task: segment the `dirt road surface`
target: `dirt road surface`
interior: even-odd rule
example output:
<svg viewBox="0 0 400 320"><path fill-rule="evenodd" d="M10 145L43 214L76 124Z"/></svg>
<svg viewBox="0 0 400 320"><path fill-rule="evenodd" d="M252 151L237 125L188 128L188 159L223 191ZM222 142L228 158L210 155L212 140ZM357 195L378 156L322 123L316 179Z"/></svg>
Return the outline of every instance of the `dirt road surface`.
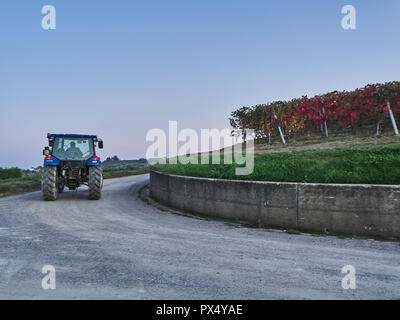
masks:
<svg viewBox="0 0 400 320"><path fill-rule="evenodd" d="M138 190L148 182L148 174L104 181L103 198L99 201L87 201L87 189L63 193L56 202L44 202L40 192L0 199L0 299L7 299L357 299L400 299L400 243L369 240L341 239L334 237L317 237L310 235L297 235L235 226L228 223L195 219L161 211L141 201L138 197ZM43 290L42 285L42 268L46 265L53 265L56 271L56 290ZM356 290L346 290L342 289L342 267L352 265L356 270Z"/></svg>

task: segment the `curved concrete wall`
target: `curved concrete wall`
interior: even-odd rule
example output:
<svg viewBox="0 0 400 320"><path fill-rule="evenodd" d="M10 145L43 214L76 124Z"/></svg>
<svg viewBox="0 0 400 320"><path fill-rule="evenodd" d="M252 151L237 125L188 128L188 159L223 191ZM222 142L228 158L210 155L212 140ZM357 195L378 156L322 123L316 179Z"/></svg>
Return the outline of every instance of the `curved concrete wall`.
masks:
<svg viewBox="0 0 400 320"><path fill-rule="evenodd" d="M268 228L293 229L308 232L366 236L388 239L400 239L400 186L364 185L310 184L239 181L211 179L177 176L151 171L150 176L150 194L152 198L161 203L180 210L204 216L228 219L250 223L255 226Z"/></svg>

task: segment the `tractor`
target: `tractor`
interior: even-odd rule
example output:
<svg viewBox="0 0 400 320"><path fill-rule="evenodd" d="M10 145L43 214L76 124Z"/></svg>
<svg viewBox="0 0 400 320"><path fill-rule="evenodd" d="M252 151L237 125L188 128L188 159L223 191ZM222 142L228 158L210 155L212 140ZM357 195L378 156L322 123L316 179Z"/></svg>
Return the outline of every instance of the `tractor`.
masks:
<svg viewBox="0 0 400 320"><path fill-rule="evenodd" d="M70 190L75 190L82 185L88 186L89 190L89 199L98 200L101 198L101 192L103 184L103 173L100 159L95 152L97 145L99 149L103 149L103 141L94 135L62 134L49 134L47 136L49 146L45 147L43 151L44 159L44 166L42 174L42 191L44 200L49 201L53 201L57 200L59 194L63 192L66 186Z"/></svg>

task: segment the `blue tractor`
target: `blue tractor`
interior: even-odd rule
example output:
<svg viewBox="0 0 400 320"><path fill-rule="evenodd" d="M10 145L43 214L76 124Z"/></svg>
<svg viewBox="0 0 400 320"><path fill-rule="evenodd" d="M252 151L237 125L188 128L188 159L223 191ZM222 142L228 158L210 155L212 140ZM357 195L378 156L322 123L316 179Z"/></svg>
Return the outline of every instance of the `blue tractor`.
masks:
<svg viewBox="0 0 400 320"><path fill-rule="evenodd" d="M60 134L47 134L48 142L49 146L45 147L43 151L44 159L44 167L42 175L42 191L44 200L49 201L55 201L60 193L64 191L65 185L70 190L75 190L82 185L87 185L89 188L89 199L98 200L101 198L101 192L103 184L103 173L100 158L96 155L95 148L103 149L103 141L94 135Z"/></svg>

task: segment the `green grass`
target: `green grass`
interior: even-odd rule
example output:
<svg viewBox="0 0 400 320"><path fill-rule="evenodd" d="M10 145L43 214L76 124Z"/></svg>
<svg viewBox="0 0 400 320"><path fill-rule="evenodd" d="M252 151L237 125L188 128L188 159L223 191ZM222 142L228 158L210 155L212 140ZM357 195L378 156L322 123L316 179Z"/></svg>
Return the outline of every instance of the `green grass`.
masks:
<svg viewBox="0 0 400 320"><path fill-rule="evenodd" d="M0 185L15 184L22 184L28 182L37 181L41 181L41 174L28 174L30 175L25 175L19 178L0 179Z"/></svg>
<svg viewBox="0 0 400 320"><path fill-rule="evenodd" d="M0 179L0 197L10 196L13 195L40 190L41 186L41 174L28 174L30 175L25 175L19 178Z"/></svg>
<svg viewBox="0 0 400 320"><path fill-rule="evenodd" d="M226 179L285 182L318 183L368 184L400 184L400 143L381 146L364 146L319 150L312 150L262 154L255 156L254 172L247 176L236 176L235 169L239 165L205 165L201 164L177 165L155 165L154 169L179 175ZM224 158L221 154L221 164Z"/></svg>
<svg viewBox="0 0 400 320"><path fill-rule="evenodd" d="M16 168L0 168L0 180L14 178L18 178L22 177L22 170L18 168L14 167Z"/></svg>
<svg viewBox="0 0 400 320"><path fill-rule="evenodd" d="M287 230L286 232L291 235L301 235L301 232L298 230Z"/></svg>
<svg viewBox="0 0 400 320"><path fill-rule="evenodd" d="M116 168L104 169L103 171L103 175L104 179L116 178L121 177L135 175L144 174L149 172L149 167L136 168L132 167L133 168Z"/></svg>

